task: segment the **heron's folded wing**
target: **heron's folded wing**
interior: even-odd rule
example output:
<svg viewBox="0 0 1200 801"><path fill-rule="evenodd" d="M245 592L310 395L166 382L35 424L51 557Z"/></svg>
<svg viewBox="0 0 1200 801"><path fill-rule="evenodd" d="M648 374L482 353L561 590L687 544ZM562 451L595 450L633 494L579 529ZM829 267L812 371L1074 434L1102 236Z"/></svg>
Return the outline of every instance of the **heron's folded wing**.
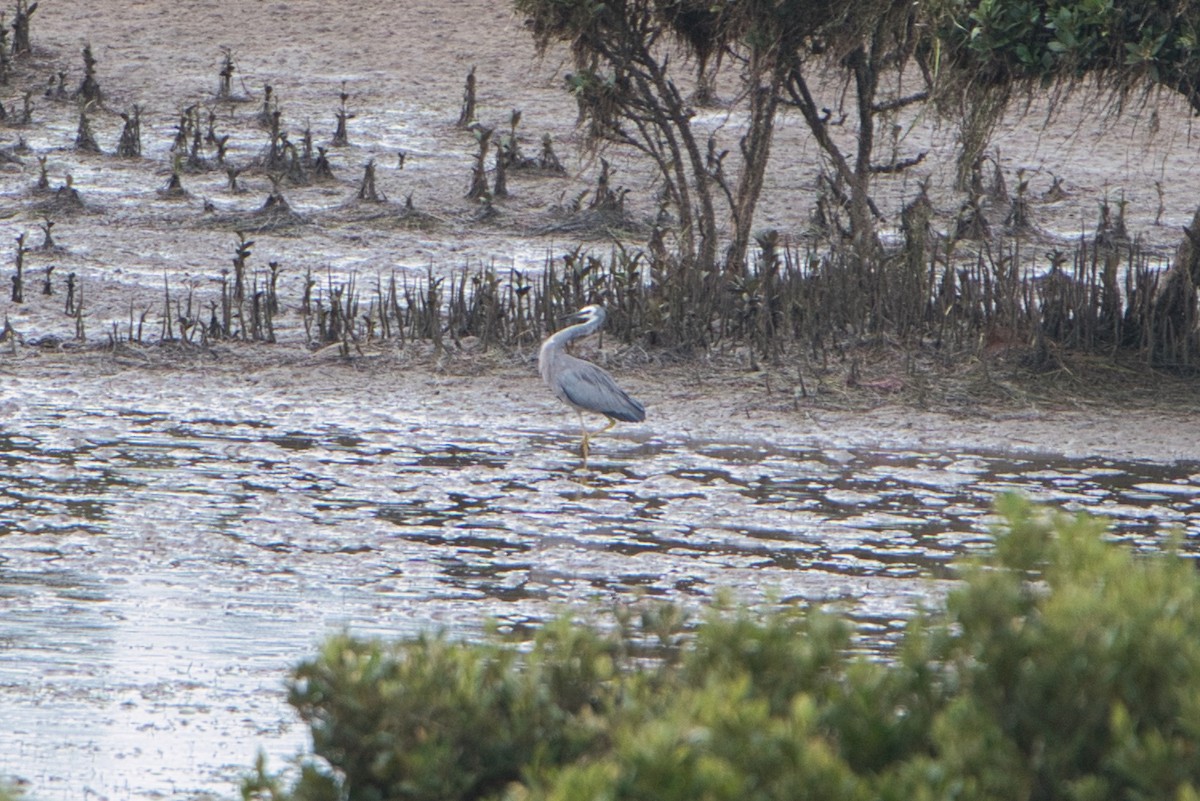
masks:
<svg viewBox="0 0 1200 801"><path fill-rule="evenodd" d="M645 419L644 407L619 387L610 375L601 368L588 362L579 361L560 375L560 386L570 403L580 408L600 413L615 419L627 422L639 422Z"/></svg>

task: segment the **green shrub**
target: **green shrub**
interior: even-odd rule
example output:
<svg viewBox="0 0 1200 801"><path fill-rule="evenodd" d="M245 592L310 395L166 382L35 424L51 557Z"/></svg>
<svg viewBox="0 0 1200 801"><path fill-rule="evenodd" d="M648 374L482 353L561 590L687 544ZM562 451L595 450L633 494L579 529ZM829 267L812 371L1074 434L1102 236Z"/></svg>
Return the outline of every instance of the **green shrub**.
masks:
<svg viewBox="0 0 1200 801"><path fill-rule="evenodd" d="M316 757L289 791L261 766L246 784L246 796L307 801L410 799L508 799L512 801L819 799L1193 799L1200 784L1200 584L1193 563L1174 550L1140 555L1108 540L1099 520L1051 514L1010 496L999 503L1003 519L993 551L963 566L963 580L942 609L914 615L898 649L885 660L848 656L850 624L827 612L787 610L768 613L715 611L693 628L673 607L658 607L603 629L563 618L544 628L531 645L513 646L494 636L472 646L429 636L394 645L337 637L294 675L291 700L312 728Z"/></svg>

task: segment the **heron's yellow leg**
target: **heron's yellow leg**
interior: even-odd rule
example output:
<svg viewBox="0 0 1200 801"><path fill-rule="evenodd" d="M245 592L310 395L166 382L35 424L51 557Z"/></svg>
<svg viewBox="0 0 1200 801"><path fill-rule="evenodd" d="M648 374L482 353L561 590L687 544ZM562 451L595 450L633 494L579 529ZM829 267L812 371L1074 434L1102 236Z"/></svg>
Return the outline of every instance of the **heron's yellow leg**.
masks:
<svg viewBox="0 0 1200 801"><path fill-rule="evenodd" d="M587 469L590 446L590 436L584 421L582 413L579 413L579 417L582 436L581 453L584 469Z"/></svg>
<svg viewBox="0 0 1200 801"><path fill-rule="evenodd" d="M604 428L593 433L588 431L582 413L579 414L582 436L582 441L581 452L583 460L583 465L586 470L588 462L588 457L590 450L590 440L592 437L599 436L606 433L614 427L617 421L615 419L610 421Z"/></svg>

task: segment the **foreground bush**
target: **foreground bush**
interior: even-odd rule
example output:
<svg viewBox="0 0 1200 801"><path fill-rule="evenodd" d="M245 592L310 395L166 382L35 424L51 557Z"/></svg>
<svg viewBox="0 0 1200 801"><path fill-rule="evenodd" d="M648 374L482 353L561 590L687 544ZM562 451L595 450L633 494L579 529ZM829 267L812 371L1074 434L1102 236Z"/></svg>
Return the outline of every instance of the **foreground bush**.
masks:
<svg viewBox="0 0 1200 801"><path fill-rule="evenodd" d="M478 645L455 644L434 636L392 645L337 637L293 675L291 701L312 728L315 756L288 790L260 766L244 793L309 801L408 799L525 799L529 801L821 799L1193 799L1200 784L1200 583L1192 563L1174 551L1139 555L1105 539L1104 525L1090 518L1059 516L1006 497L994 551L962 567L964 580L941 611L916 615L889 661L848 656L850 624L826 612L715 613L692 627L671 606L621 618L611 629L575 625L564 619L545 628L530 646L509 646L497 635Z"/></svg>

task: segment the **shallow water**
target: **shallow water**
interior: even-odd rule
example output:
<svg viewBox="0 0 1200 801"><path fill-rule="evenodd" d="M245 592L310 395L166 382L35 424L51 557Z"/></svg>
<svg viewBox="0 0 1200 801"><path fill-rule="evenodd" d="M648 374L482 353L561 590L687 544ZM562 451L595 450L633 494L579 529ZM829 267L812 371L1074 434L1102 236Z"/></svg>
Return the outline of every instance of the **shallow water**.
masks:
<svg viewBox="0 0 1200 801"><path fill-rule="evenodd" d="M650 425L625 428L596 442L591 472L578 472L572 416L527 417L493 430L450 407L452 399L371 405L343 395L149 374L85 385L67 380L9 382L0 435L0 773L19 776L42 801L236 794L236 780L262 748L276 767L304 746L306 734L284 702L284 674L328 633L343 630L393 637L441 626L470 637L490 617L510 627L536 622L564 607L586 608L647 594L698 605L725 587L742 600L834 599L845 602L862 624L866 642L885 647L906 611L945 592L951 559L986 542L990 503L998 492L1016 488L1039 500L1109 514L1125 539L1151 547L1171 524L1200 536L1200 466L1061 460L980 452L921 452L769 446L663 436Z"/></svg>

